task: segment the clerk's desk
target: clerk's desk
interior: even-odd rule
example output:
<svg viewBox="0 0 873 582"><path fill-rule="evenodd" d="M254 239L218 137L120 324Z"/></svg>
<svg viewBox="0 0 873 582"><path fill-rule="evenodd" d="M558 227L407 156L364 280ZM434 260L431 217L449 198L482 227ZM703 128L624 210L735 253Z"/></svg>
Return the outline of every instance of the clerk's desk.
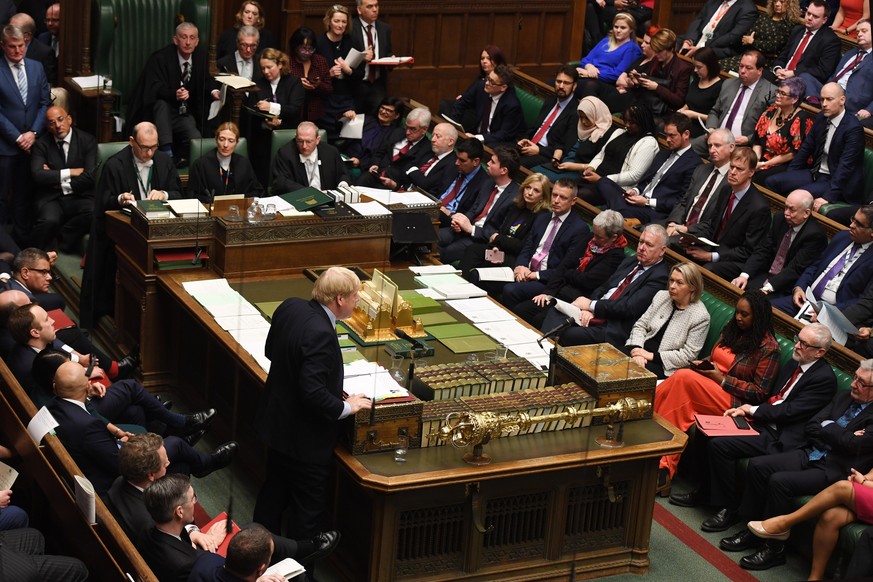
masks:
<svg viewBox="0 0 873 582"><path fill-rule="evenodd" d="M576 571L590 577L625 572L645 573L649 565L648 550L659 457L682 451L687 437L659 417L625 423L625 448L611 450L601 449L593 440L604 433L604 426L492 440L485 448L495 461L486 467L471 467L461 460L463 451L447 446L409 450L406 464L395 464L391 453L351 456L342 445L337 448L336 520L344 539L333 556L334 566L348 581L439 580L566 579L575 557ZM267 452L254 435L254 419L267 375L181 286L184 281L215 278L209 271L162 272L157 277L166 329L164 341L172 360L167 364L179 392L194 406L210 404L220 411L212 429L221 438L236 438L245 452L239 459L256 479L262 474ZM312 283L302 277L229 281L252 303L307 295ZM437 341L434 361L456 361L466 356L451 354ZM412 288L409 271L387 273L403 288ZM370 359L385 361L387 357L381 347L358 348Z"/></svg>
<svg viewBox="0 0 873 582"><path fill-rule="evenodd" d="M165 338L165 321L157 291L157 269L154 262L155 250L191 251L197 246L209 254L208 267L220 276L231 278L293 275L313 265L351 264L369 268L382 268L390 263L392 217L358 217L326 221L319 217L280 218L256 224L226 221L221 217L208 217L201 220L175 219L145 221L140 215L111 211L106 213L106 232L115 243L118 268L116 275L115 322L121 343L139 344L144 385L149 388L165 384L172 379L163 364L170 356Z"/></svg>

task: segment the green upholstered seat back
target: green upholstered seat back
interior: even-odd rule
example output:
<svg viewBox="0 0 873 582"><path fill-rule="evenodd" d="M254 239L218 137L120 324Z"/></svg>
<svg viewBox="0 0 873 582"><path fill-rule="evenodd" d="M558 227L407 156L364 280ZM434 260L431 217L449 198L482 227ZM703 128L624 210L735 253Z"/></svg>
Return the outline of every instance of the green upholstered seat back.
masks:
<svg viewBox="0 0 873 582"><path fill-rule="evenodd" d="M215 139L210 138L191 139L190 154L189 160L191 164L205 153L208 152L216 147ZM247 141L245 137L240 137L235 152L243 156L248 157Z"/></svg>
<svg viewBox="0 0 873 582"><path fill-rule="evenodd" d="M273 167L273 161L279 149L286 145L296 138L296 129L282 129L278 130L273 130L271 138L270 163L270 183L272 183ZM327 143L327 138L326 131L322 129L318 129L318 134L321 140Z"/></svg>
<svg viewBox="0 0 873 582"><path fill-rule="evenodd" d="M122 111L149 55L160 48L171 43L178 16L198 26L201 47L208 46L210 23L210 10L208 0L124 0L93 0L92 5L92 44L93 71L98 74L111 76L113 88L122 95Z"/></svg>
<svg viewBox="0 0 873 582"><path fill-rule="evenodd" d="M532 127L536 121L540 110L543 104L543 100L516 86L514 88L517 96L521 104L525 120L526 127Z"/></svg>
<svg viewBox="0 0 873 582"><path fill-rule="evenodd" d="M702 301L707 309L711 317L709 330L706 341L700 353L700 357L708 357L719 338L722 330L734 313L734 307L726 304L716 298L708 292L704 292L702 296Z"/></svg>
<svg viewBox="0 0 873 582"><path fill-rule="evenodd" d="M794 345L794 341L777 334L776 338L780 348L780 356L779 361L780 369L786 365L791 361Z"/></svg>
<svg viewBox="0 0 873 582"><path fill-rule="evenodd" d="M108 159L122 150L129 145L129 141L122 141L118 142L98 143L98 159L99 165L94 180L99 181L103 166Z"/></svg>

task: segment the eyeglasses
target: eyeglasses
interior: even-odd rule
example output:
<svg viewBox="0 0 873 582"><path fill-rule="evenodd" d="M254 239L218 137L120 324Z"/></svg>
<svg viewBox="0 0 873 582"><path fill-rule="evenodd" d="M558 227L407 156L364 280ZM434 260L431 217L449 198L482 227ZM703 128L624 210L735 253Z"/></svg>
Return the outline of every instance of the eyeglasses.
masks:
<svg viewBox="0 0 873 582"><path fill-rule="evenodd" d="M776 91L776 94L782 96L782 97L791 98L794 96L789 92L780 89Z"/></svg>
<svg viewBox="0 0 873 582"><path fill-rule="evenodd" d="M856 373L853 377L853 383L857 383L860 387L867 389L873 389L873 383L868 383L861 380L859 376Z"/></svg>
<svg viewBox="0 0 873 582"><path fill-rule="evenodd" d="M568 86L572 85L575 81L568 81L557 79L554 81L555 85L559 85L563 86L564 85Z"/></svg>
<svg viewBox="0 0 873 582"><path fill-rule="evenodd" d="M152 146L145 146L139 143L138 141L134 140L134 142L138 147L140 149L145 152L154 152L158 149L159 145L157 144L156 144Z"/></svg>
<svg viewBox="0 0 873 582"><path fill-rule="evenodd" d="M793 339L795 344L799 344L802 349L811 349L809 348L818 349L823 349L819 346L816 346L805 341L799 338L796 334Z"/></svg>
<svg viewBox="0 0 873 582"><path fill-rule="evenodd" d="M407 126L405 129L406 132L417 132L426 130L426 128L424 127L413 127Z"/></svg>
<svg viewBox="0 0 873 582"><path fill-rule="evenodd" d="M52 270L48 269L28 268L28 270L42 274L44 276L48 276Z"/></svg>
<svg viewBox="0 0 873 582"><path fill-rule="evenodd" d="M485 83L486 85L497 86L502 86L507 84L499 81L494 81L489 77L485 79Z"/></svg>
<svg viewBox="0 0 873 582"><path fill-rule="evenodd" d="M61 116L55 119L51 119L47 121L47 125L50 127L55 127L61 125L67 120L67 116Z"/></svg>
<svg viewBox="0 0 873 582"><path fill-rule="evenodd" d="M868 229L872 227L863 224L859 222L854 218L852 218L850 222L850 224L858 228L864 229Z"/></svg>
<svg viewBox="0 0 873 582"><path fill-rule="evenodd" d="M311 46L301 46L297 48L300 52L309 53L314 53L316 50L316 48Z"/></svg>
<svg viewBox="0 0 873 582"><path fill-rule="evenodd" d="M258 48L259 44L257 43L239 43L239 45L238 45L240 48L249 49L253 50Z"/></svg>

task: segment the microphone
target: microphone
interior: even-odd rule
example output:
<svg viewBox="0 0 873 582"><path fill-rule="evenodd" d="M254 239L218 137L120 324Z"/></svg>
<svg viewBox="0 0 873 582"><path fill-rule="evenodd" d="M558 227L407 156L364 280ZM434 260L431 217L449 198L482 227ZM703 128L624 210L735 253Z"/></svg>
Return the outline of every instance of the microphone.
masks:
<svg viewBox="0 0 873 582"><path fill-rule="evenodd" d="M399 338L409 342L415 351L425 350L425 346L418 340L412 337L406 332L399 328L395 328L393 333Z"/></svg>
<svg viewBox="0 0 873 582"><path fill-rule="evenodd" d="M225 528L226 534L230 535L233 531L233 523L232 519L233 503L233 497L232 494L229 498L227 512L226 510L227 518Z"/></svg>
<svg viewBox="0 0 873 582"><path fill-rule="evenodd" d="M574 324L574 319L571 317L567 317L558 325L552 329L542 335L537 341L538 345L542 348L542 341L546 339L556 335L573 324Z"/></svg>

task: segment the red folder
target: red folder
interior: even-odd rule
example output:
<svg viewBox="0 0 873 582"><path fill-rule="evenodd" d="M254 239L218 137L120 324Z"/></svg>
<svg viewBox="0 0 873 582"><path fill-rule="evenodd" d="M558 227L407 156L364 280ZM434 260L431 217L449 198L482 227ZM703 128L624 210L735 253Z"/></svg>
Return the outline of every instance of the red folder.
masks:
<svg viewBox="0 0 873 582"><path fill-rule="evenodd" d="M224 540L216 550L216 553L224 557L226 557L228 546L231 540L241 529L236 523L231 522L232 527L232 531L228 533ZM227 512L222 512L201 528L202 531L206 532L215 524L220 521L227 519Z"/></svg>
<svg viewBox="0 0 873 582"><path fill-rule="evenodd" d="M63 310L59 309L48 311L48 314L54 322L53 327L56 332L61 330L75 327L76 325L66 314Z"/></svg>
<svg viewBox="0 0 873 582"><path fill-rule="evenodd" d="M703 415L695 414L695 418L698 430L711 437L722 436L755 436L759 434L751 425L748 429L741 429L736 426L732 417L719 415Z"/></svg>

